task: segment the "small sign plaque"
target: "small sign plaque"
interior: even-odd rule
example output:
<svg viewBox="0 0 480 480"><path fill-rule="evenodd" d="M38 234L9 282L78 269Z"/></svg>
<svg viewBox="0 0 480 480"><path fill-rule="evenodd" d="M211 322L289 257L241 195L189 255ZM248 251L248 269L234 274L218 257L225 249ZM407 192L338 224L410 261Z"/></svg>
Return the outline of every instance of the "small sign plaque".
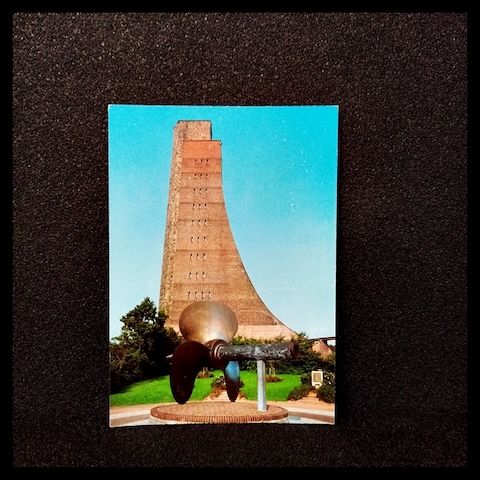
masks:
<svg viewBox="0 0 480 480"><path fill-rule="evenodd" d="M311 383L313 387L318 388L323 384L323 371L321 370L317 370L319 371L312 371L311 374Z"/></svg>

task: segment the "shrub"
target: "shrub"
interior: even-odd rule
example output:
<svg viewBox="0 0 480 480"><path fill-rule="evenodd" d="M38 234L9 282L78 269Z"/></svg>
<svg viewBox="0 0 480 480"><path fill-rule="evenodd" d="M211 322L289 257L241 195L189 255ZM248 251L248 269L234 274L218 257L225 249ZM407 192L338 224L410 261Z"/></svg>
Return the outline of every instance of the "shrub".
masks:
<svg viewBox="0 0 480 480"><path fill-rule="evenodd" d="M207 368L203 368L197 375L197 378L210 378L214 376Z"/></svg>
<svg viewBox="0 0 480 480"><path fill-rule="evenodd" d="M212 389L223 388L221 389L226 388L225 379L223 375L219 375L221 376L216 377L212 380L211 385Z"/></svg>
<svg viewBox="0 0 480 480"><path fill-rule="evenodd" d="M326 371L328 372L324 372L323 379L323 385L329 385L335 387L335 373L330 371Z"/></svg>
<svg viewBox="0 0 480 480"><path fill-rule="evenodd" d="M328 371L324 373L323 380L323 384L319 388L317 392L317 398L324 401L328 403L335 403L335 373Z"/></svg>
<svg viewBox="0 0 480 480"><path fill-rule="evenodd" d="M317 392L317 398L326 402L327 403L334 403L335 401L335 387L331 385L323 384L324 385L320 386Z"/></svg>
<svg viewBox="0 0 480 480"><path fill-rule="evenodd" d="M306 385L310 387L311 387L311 374L305 373L300 376L300 380L302 385Z"/></svg>
<svg viewBox="0 0 480 480"><path fill-rule="evenodd" d="M256 371L257 367L257 363L256 360L240 360L239 362L240 370L243 371L247 370L250 371Z"/></svg>
<svg viewBox="0 0 480 480"><path fill-rule="evenodd" d="M224 375L217 376L219 377L214 378L212 382L211 381L211 386L213 390L222 389L220 390L226 389L226 385ZM244 382L240 379L240 388L244 386Z"/></svg>
<svg viewBox="0 0 480 480"><path fill-rule="evenodd" d="M309 393L310 389L307 385L302 385L294 388L291 391L288 395L287 400L298 400L304 397Z"/></svg>
<svg viewBox="0 0 480 480"><path fill-rule="evenodd" d="M266 382L271 383L275 383L280 382L283 380L279 377L274 375L266 375L265 378Z"/></svg>

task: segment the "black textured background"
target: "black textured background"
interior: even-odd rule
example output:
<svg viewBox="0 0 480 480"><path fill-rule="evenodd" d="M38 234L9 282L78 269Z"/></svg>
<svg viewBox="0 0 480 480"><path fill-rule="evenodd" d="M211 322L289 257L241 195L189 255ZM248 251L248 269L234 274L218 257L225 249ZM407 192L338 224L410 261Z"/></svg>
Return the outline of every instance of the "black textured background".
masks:
<svg viewBox="0 0 480 480"><path fill-rule="evenodd" d="M460 14L31 14L16 14L13 20L13 155L14 284L13 365L13 463L20 466L463 466L466 460L466 16ZM111 103L160 104L340 104L340 129L338 256L338 417L336 427L303 425L108 428L108 301L107 104Z"/></svg>

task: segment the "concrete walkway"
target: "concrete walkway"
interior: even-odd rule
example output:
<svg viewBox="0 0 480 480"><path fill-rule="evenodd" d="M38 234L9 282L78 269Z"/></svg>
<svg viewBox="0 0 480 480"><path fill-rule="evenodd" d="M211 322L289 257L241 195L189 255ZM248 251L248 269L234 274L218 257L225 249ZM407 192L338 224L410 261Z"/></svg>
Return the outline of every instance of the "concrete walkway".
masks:
<svg viewBox="0 0 480 480"><path fill-rule="evenodd" d="M269 401L268 404L281 406L289 411L289 423L314 424L335 424L335 405L320 401L314 397L306 397L296 401ZM145 405L110 407L110 427L124 426L153 425L150 421L150 410L160 404L145 404ZM246 400L240 399L236 402L242 402Z"/></svg>

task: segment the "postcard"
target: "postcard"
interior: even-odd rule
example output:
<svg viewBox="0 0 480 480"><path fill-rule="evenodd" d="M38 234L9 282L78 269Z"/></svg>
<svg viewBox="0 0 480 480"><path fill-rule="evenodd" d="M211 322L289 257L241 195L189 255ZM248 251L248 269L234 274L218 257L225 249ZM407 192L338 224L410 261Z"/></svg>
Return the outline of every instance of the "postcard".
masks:
<svg viewBox="0 0 480 480"><path fill-rule="evenodd" d="M335 320L338 138L338 106L194 106L110 105L108 111L109 157L110 426L233 423L284 423L335 424Z"/></svg>

